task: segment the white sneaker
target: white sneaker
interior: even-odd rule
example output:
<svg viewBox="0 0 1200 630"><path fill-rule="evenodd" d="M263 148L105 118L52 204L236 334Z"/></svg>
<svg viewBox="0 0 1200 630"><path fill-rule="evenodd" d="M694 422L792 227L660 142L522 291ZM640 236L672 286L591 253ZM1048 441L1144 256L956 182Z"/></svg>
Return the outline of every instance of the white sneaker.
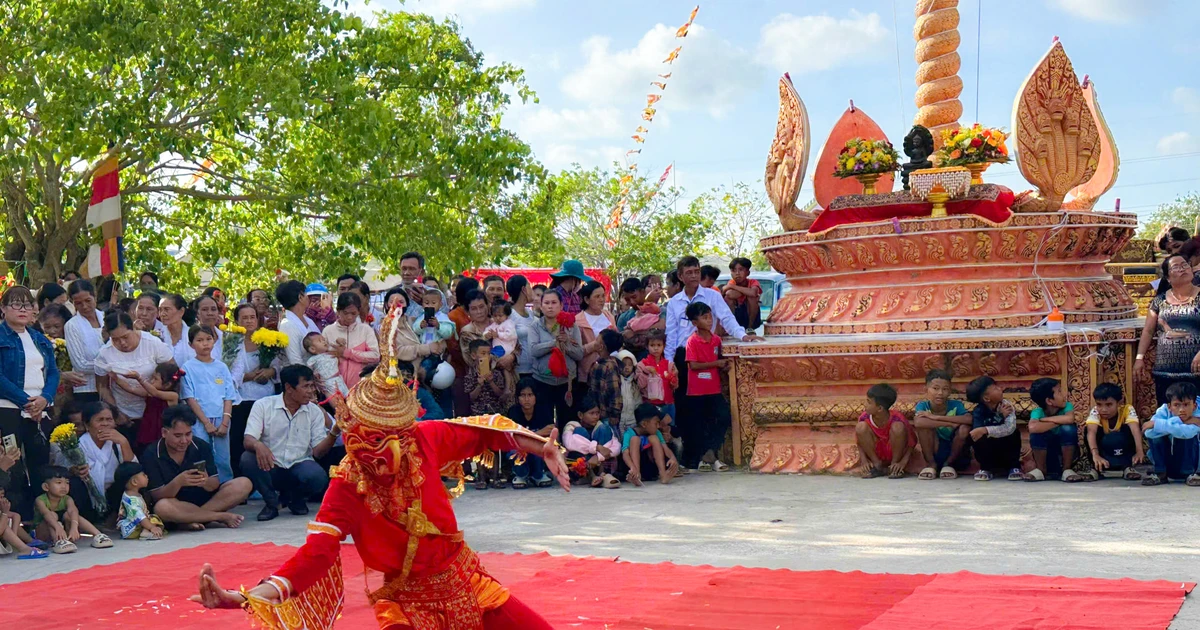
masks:
<svg viewBox="0 0 1200 630"><path fill-rule="evenodd" d="M712 470L716 472L724 472L728 471L730 467L724 463L719 460L715 460L712 466Z"/></svg>

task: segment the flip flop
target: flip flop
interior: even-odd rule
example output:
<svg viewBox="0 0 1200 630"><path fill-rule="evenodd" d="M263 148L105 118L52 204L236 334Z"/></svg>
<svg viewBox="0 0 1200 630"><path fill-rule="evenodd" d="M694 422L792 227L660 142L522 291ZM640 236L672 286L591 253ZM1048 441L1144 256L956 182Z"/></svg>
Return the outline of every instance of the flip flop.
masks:
<svg viewBox="0 0 1200 630"><path fill-rule="evenodd" d="M50 544L34 537L28 545L33 548L43 550L47 550L50 548Z"/></svg>
<svg viewBox="0 0 1200 630"><path fill-rule="evenodd" d="M932 467L926 467L919 472L918 479L925 480L933 480L937 478L937 471Z"/></svg>
<svg viewBox="0 0 1200 630"><path fill-rule="evenodd" d="M42 549L32 548L29 553L17 556L17 560L26 560L45 559L49 557L50 553Z"/></svg>

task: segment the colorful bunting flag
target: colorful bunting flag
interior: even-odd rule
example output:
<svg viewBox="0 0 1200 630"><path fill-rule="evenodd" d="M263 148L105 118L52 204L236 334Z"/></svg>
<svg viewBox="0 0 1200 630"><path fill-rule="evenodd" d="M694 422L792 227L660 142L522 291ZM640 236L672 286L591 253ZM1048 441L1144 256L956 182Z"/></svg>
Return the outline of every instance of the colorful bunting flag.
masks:
<svg viewBox="0 0 1200 630"><path fill-rule="evenodd" d="M627 157L632 154L640 154L641 150L639 149L634 149L627 151L625 155Z"/></svg>
<svg viewBox="0 0 1200 630"><path fill-rule="evenodd" d="M667 57L662 63L671 64L677 59L682 46L679 46L670 52Z"/></svg>
<svg viewBox="0 0 1200 630"><path fill-rule="evenodd" d="M672 75L674 73L668 73L664 74L660 74L657 76L663 79L669 79Z"/></svg>
<svg viewBox="0 0 1200 630"><path fill-rule="evenodd" d="M647 106L652 106L663 97L657 94L647 94Z"/></svg>
<svg viewBox="0 0 1200 630"><path fill-rule="evenodd" d="M678 38L684 38L687 36L690 23L686 23L679 27L674 35Z"/></svg>
<svg viewBox="0 0 1200 630"><path fill-rule="evenodd" d="M648 132L648 130L645 126L639 125L637 129L635 129L636 134L637 133L644 133Z"/></svg>
<svg viewBox="0 0 1200 630"><path fill-rule="evenodd" d="M658 87L660 89L665 90L666 86L667 85L663 82L651 82L651 85Z"/></svg>
<svg viewBox="0 0 1200 630"><path fill-rule="evenodd" d="M644 143L645 142L645 138L639 135L634 135L630 137L636 142L640 144Z"/></svg>
<svg viewBox="0 0 1200 630"><path fill-rule="evenodd" d="M120 202L119 161L116 156L110 156L99 165L93 174L91 199L86 215L87 227L101 229L102 244L90 245L88 252L84 275L90 278L124 271L123 227Z"/></svg>
<svg viewBox="0 0 1200 630"><path fill-rule="evenodd" d="M643 110L642 119L648 121L652 121L657 109L648 107Z"/></svg>
<svg viewBox="0 0 1200 630"><path fill-rule="evenodd" d="M669 164L660 177L657 184L660 188L662 186L668 177L673 167L673 163Z"/></svg>

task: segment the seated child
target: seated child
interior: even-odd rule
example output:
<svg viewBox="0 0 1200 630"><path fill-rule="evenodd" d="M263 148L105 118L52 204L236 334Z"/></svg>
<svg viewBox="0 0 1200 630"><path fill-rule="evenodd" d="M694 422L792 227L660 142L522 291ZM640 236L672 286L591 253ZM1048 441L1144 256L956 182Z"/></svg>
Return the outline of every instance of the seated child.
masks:
<svg viewBox="0 0 1200 630"><path fill-rule="evenodd" d="M730 263L731 280L725 284L721 291L726 302L739 324L749 331L756 329L762 325L759 305L762 293L762 289L758 281L749 278L751 271L751 261L747 258L733 258Z"/></svg>
<svg viewBox="0 0 1200 630"><path fill-rule="evenodd" d="M349 395L349 389L339 372L339 362L336 356L329 353L328 341L319 333L311 332L306 335L303 340L303 349L311 355L306 362L307 366L313 371L321 394L321 403L327 400L335 394L339 394L344 397Z"/></svg>
<svg viewBox="0 0 1200 630"><path fill-rule="evenodd" d="M635 410L643 401L635 372L637 368L637 362L633 353L622 348L616 353L616 357L621 363L621 393L622 403L619 430L623 435L627 429L632 428L637 422L635 416Z"/></svg>
<svg viewBox="0 0 1200 630"><path fill-rule="evenodd" d="M124 540L159 540L165 535L162 521L156 515L152 515L142 494L149 482L148 477L138 462L126 462L119 464L114 474L114 481L107 492L109 505L119 505L117 526Z"/></svg>
<svg viewBox="0 0 1200 630"><path fill-rule="evenodd" d="M1165 397L1169 402L1158 409L1152 419L1143 424L1143 433L1148 443L1154 470L1143 477L1141 485L1152 486L1167 483L1169 478L1185 479L1187 486L1200 486L1200 476L1197 471L1200 460L1200 404L1195 384L1188 382L1178 382L1167 387Z"/></svg>
<svg viewBox="0 0 1200 630"><path fill-rule="evenodd" d="M7 555L16 550L18 560L43 559L49 555L45 549L48 545L40 540L36 540L29 535L21 525L21 515L13 510L11 504L6 498L4 489L0 487L0 555Z"/></svg>
<svg viewBox="0 0 1200 630"><path fill-rule="evenodd" d="M1078 482L1086 479L1072 468L1078 443L1078 432L1072 403L1066 400L1066 394L1059 380L1052 378L1039 378L1032 383L1029 390L1030 398L1038 407L1031 412L1028 425L1029 437L1035 468L1024 476L1025 481L1041 481L1061 469L1061 480L1065 482Z"/></svg>
<svg viewBox="0 0 1200 630"><path fill-rule="evenodd" d="M516 348L517 342L516 321L511 318L512 312L511 303L502 300L498 300L491 305L491 313L492 323L485 328L484 339L492 341L492 354L498 358L512 354Z"/></svg>
<svg viewBox="0 0 1200 630"><path fill-rule="evenodd" d="M413 323L413 328L421 340L421 344L428 344L453 338L457 328L442 309L443 295L440 290L433 289L425 292L422 299L422 305L425 311L425 316L420 320Z"/></svg>
<svg viewBox="0 0 1200 630"><path fill-rule="evenodd" d="M1015 408L1012 403L1004 399L1002 389L990 376L982 376L969 383L966 393L968 401L976 405L972 413L972 429L969 435L980 470L974 477L979 481L988 481L998 474L1007 474L1009 480L1022 480L1023 476L1020 467L1021 437L1016 424Z"/></svg>
<svg viewBox="0 0 1200 630"><path fill-rule="evenodd" d="M1103 383L1093 391L1094 406L1086 421L1087 439L1095 467L1096 479L1102 478L1106 470L1121 469L1125 480L1141 480L1141 474L1133 467L1145 462L1139 419L1132 405L1123 404L1123 392L1119 386L1111 383Z"/></svg>
<svg viewBox="0 0 1200 630"><path fill-rule="evenodd" d="M927 467L921 471L919 478L927 480L938 478L953 479L958 478L958 471L968 468L971 462L971 451L968 443L972 419L961 401L951 399L951 374L945 370L935 369L928 372L925 379L928 399L919 401L915 407L915 416L913 422Z"/></svg>
<svg viewBox="0 0 1200 630"><path fill-rule="evenodd" d="M519 381L516 387L517 403L508 410L507 416L515 422L544 437L548 437L554 428L553 408L546 405L538 405L537 393L537 382L527 376ZM512 485L513 489L522 489L533 483L540 487L548 487L554 484L554 480L549 475L543 459L535 453L528 453L524 462L518 464L514 462Z"/></svg>
<svg viewBox="0 0 1200 630"><path fill-rule="evenodd" d="M37 537L42 540L53 541L52 552L60 554L72 553L78 550L75 543L81 539L81 532L92 535L91 547L96 548L111 548L114 544L109 537L101 532L91 523L80 515L75 503L69 495L70 483L67 469L57 466L47 466L42 473L44 493L35 500L35 515L33 523Z"/></svg>
<svg viewBox="0 0 1200 630"><path fill-rule="evenodd" d="M647 344L647 355L637 367L637 377L643 400L660 407L661 416L660 429L677 458L682 457L682 439L673 434L676 421L675 391L679 385L679 372L673 361L665 358L665 335L660 331L654 331L649 334Z"/></svg>
<svg viewBox="0 0 1200 630"><path fill-rule="evenodd" d="M599 405L591 395L585 395L577 408L578 419L567 423L564 430L563 446L568 450L566 457L570 471L572 482L588 482L592 487L619 488L621 483L612 473L621 450L621 440L616 434L615 427L606 422L601 422L601 410Z"/></svg>
<svg viewBox="0 0 1200 630"><path fill-rule="evenodd" d="M863 474L864 478L875 478L887 473L890 479L899 479L903 477L916 440L911 424L899 411L891 410L897 399L896 390L887 384L877 384L868 389L865 411L860 417L856 429L856 441L867 469Z"/></svg>
<svg viewBox="0 0 1200 630"><path fill-rule="evenodd" d="M661 420L661 413L655 405L644 403L637 406L635 410L635 425L623 431L622 450L622 459L618 474L624 473L625 479L636 486L642 486L644 481L657 480L666 485L678 474L678 462L666 444L663 434L658 430Z"/></svg>

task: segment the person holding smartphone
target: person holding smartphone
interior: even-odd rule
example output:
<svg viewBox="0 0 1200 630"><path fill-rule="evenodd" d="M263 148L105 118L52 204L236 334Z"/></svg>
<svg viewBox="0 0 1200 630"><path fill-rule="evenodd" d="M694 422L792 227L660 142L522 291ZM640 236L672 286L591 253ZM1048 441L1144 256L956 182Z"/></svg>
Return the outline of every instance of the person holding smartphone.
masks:
<svg viewBox="0 0 1200 630"><path fill-rule="evenodd" d="M203 531L205 523L219 523L227 527L239 527L244 517L230 511L248 497L252 489L252 482L246 477L236 477L222 484L216 474L217 469L212 447L203 440L192 440L192 428L198 421L196 415L185 405L176 405L164 410L162 437L143 451L141 462L149 479L148 488L152 512L166 523L180 524L184 530Z"/></svg>

